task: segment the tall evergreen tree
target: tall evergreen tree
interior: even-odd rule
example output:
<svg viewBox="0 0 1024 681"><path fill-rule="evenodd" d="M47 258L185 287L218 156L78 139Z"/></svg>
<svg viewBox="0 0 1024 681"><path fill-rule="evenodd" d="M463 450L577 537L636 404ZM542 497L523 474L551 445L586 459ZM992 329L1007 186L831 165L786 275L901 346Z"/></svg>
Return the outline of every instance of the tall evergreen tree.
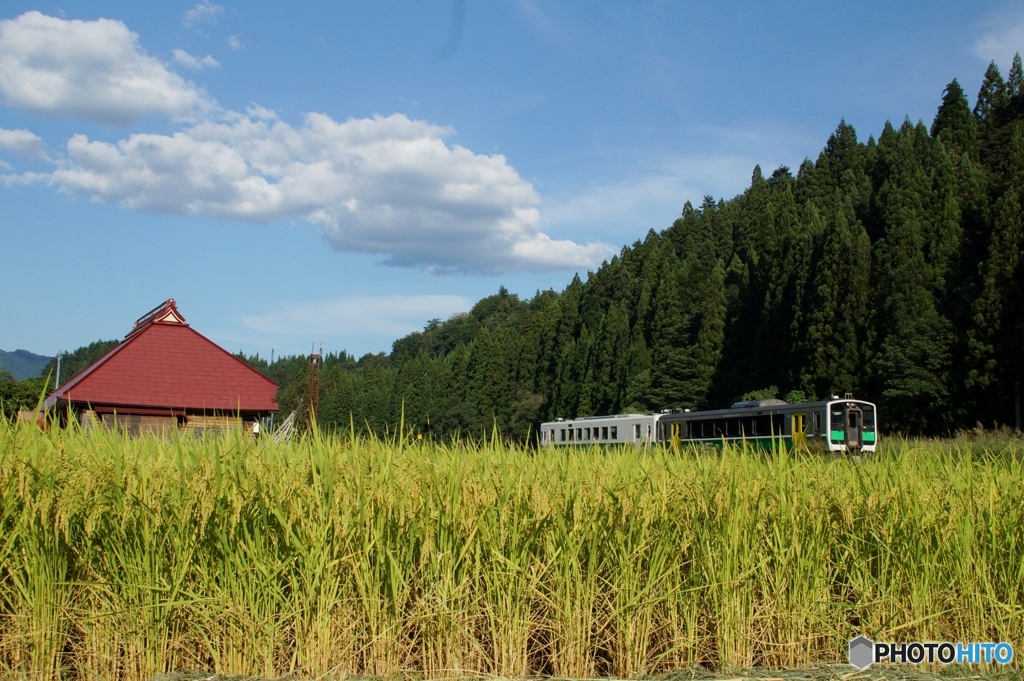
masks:
<svg viewBox="0 0 1024 681"><path fill-rule="evenodd" d="M931 425L941 426L950 403L951 348L954 341L952 325L936 307L934 270L926 257L931 220L925 205L926 199L931 193L931 184L920 157L921 132L906 122L898 134L891 172L879 192L887 223L885 237L877 244L876 293L879 309L884 311L879 350L874 363L880 385L881 399L886 410L897 409L905 416L908 429L919 432Z"/></svg>
<svg viewBox="0 0 1024 681"><path fill-rule="evenodd" d="M974 328L970 331L970 346L975 364L969 376L969 385L979 387L988 395L985 404L1000 414L1004 422L1017 415L1007 405L1018 398L1019 384L1022 377L1022 354L1024 347L1024 270L1021 263L1024 250L1024 133L1017 127L1011 137L1007 168L1010 184L997 201L988 257L983 266L982 290L975 306Z"/></svg>
<svg viewBox="0 0 1024 681"><path fill-rule="evenodd" d="M972 113L963 90L955 78L945 89L942 101L930 130L931 136L942 141L947 147L949 155L956 158L965 153L976 159L979 153L978 142L977 118Z"/></svg>
<svg viewBox="0 0 1024 681"><path fill-rule="evenodd" d="M996 63L992 61L987 68L982 85L977 96L976 104L973 111L980 121L987 126L994 124L999 115L1005 107L1008 100L1005 81L1003 79Z"/></svg>
<svg viewBox="0 0 1024 681"><path fill-rule="evenodd" d="M801 383L806 392L813 395L825 395L839 391L859 391L863 362L862 347L867 319L867 309L869 301L870 242L860 222L850 223L854 212L848 201L841 201L837 194L824 233L821 262L817 266L809 298L807 331L804 342L808 355Z"/></svg>

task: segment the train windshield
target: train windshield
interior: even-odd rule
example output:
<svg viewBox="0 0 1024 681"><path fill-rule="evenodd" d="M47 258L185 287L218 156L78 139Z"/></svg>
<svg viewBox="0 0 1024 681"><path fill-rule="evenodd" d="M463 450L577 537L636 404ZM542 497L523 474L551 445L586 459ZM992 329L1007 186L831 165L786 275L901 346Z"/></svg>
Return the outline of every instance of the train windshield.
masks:
<svg viewBox="0 0 1024 681"><path fill-rule="evenodd" d="M859 405L862 411L862 418L864 429L873 429L875 425L875 417L874 408L871 404L861 404Z"/></svg>

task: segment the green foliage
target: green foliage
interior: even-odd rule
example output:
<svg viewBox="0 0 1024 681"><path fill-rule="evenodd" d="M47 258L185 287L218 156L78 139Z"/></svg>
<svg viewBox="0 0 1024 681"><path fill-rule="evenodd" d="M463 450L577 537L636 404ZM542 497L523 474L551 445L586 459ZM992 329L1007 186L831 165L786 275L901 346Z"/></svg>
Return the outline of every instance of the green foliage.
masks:
<svg viewBox="0 0 1024 681"><path fill-rule="evenodd" d="M120 343L116 339L107 341L97 341L81 347L70 353L63 353L61 357L61 373L59 378L62 385ZM57 360L56 356L46 366L40 375L52 375L56 380Z"/></svg>
<svg viewBox="0 0 1024 681"><path fill-rule="evenodd" d="M743 394L739 399L741 401L774 399L778 397L778 388L773 385L768 387L750 391Z"/></svg>
<svg viewBox="0 0 1024 681"><path fill-rule="evenodd" d="M52 387L52 381L48 381L48 377L32 377L18 382L7 370L0 369L0 406L2 406L2 417L9 420L16 418L18 411L35 409L46 395L48 387Z"/></svg>
<svg viewBox="0 0 1024 681"><path fill-rule="evenodd" d="M791 390L784 398L785 401L791 404L796 404L815 401L814 397L810 396L801 390Z"/></svg>

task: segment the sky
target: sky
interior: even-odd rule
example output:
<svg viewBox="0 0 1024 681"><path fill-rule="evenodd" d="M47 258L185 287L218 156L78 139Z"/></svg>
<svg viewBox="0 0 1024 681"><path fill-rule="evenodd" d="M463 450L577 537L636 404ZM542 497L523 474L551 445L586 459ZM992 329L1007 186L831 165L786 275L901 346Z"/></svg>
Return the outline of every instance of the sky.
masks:
<svg viewBox="0 0 1024 681"><path fill-rule="evenodd" d="M765 171L815 158L842 118L864 139L879 134L886 120L932 120L946 85L956 77L973 100L990 59L1006 73L1014 52L1024 51L1024 1L861 1L857 2L432 0L386 2L78 2L72 3L5 1L0 16L0 346L50 355L128 333L134 320L170 297L193 328L230 350L266 356L308 353L314 347L360 355L390 350L393 340L462 311L502 286L526 299L545 289L563 290L576 272L583 278L627 245L671 224L687 201L735 196L747 187L755 164Z"/></svg>

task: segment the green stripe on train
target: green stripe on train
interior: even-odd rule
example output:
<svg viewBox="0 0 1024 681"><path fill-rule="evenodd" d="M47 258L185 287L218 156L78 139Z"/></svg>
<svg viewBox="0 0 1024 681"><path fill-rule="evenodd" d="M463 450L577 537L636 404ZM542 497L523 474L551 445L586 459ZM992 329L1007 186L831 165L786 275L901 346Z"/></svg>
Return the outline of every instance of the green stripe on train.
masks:
<svg viewBox="0 0 1024 681"><path fill-rule="evenodd" d="M832 430L830 433L830 439L836 443L842 443L845 435L844 431ZM866 443L873 444L876 438L874 432L863 432L862 437L863 442Z"/></svg>

